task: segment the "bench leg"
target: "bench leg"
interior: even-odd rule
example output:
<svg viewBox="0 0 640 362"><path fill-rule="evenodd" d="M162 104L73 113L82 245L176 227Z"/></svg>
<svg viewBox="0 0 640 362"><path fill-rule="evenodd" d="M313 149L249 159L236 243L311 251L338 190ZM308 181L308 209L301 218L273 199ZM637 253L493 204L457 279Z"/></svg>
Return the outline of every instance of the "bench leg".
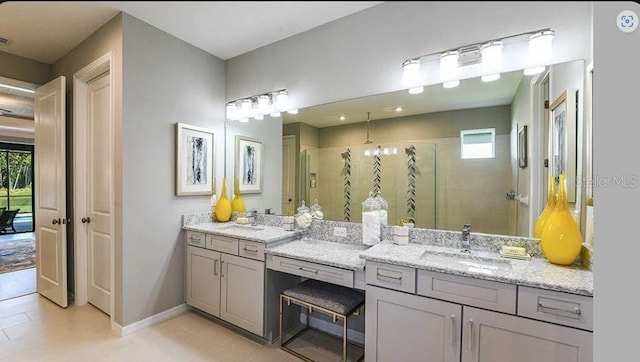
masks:
<svg viewBox="0 0 640 362"><path fill-rule="evenodd" d="M347 318L346 315L343 319L343 362L346 362L347 360L347 344L348 340L347 335Z"/></svg>

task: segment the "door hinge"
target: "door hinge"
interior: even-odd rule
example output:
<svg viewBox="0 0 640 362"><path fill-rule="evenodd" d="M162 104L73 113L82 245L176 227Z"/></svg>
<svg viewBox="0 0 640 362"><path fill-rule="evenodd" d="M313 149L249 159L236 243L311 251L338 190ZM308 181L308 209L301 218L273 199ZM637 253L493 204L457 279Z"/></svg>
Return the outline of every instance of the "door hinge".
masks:
<svg viewBox="0 0 640 362"><path fill-rule="evenodd" d="M549 161L548 159L544 159L544 167L547 167L548 168Z"/></svg>
<svg viewBox="0 0 640 362"><path fill-rule="evenodd" d="M545 101L544 102L544 107L545 109L549 109L549 101L547 100Z"/></svg>

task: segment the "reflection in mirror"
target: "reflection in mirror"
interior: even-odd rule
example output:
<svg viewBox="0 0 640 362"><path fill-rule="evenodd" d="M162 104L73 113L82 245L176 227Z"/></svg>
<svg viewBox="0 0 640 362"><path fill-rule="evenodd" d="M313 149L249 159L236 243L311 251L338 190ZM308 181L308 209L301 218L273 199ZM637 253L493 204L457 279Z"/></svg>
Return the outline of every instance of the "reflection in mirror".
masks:
<svg viewBox="0 0 640 362"><path fill-rule="evenodd" d="M301 109L297 115L286 114L283 118L283 134L296 136L299 151L296 178L298 187L295 202L318 200L324 211L325 219L361 222L361 203L371 190L378 189L389 204L389 224L396 224L402 219L412 219L417 227L459 231L464 224L471 224L474 232L509 235L532 236L533 226L546 201L546 184L550 152L564 160L574 160L573 164L563 164L574 172L575 208L579 211L580 187L575 187L581 168L581 149L582 95L584 68L583 60L548 67L543 74L526 77L519 71L503 74L498 81L486 83L478 79L463 80L457 88L445 89L439 84L426 87L422 94L410 95L405 90ZM578 111L574 118L573 143L566 141L559 147L558 131L550 123L550 110L543 108L568 89L572 89ZM527 135L526 144L518 143L518 136Z"/></svg>

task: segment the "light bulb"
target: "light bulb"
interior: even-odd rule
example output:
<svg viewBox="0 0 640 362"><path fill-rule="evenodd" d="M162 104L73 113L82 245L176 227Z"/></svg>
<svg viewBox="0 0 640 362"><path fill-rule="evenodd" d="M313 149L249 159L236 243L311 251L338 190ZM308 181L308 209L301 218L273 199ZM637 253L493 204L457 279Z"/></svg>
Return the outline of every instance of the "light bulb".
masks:
<svg viewBox="0 0 640 362"><path fill-rule="evenodd" d="M395 108L395 111L398 112L402 112L403 108L400 106L399 106Z"/></svg>
<svg viewBox="0 0 640 362"><path fill-rule="evenodd" d="M269 112L270 101L270 97L267 95L261 95L257 97L258 105L258 109L260 113L265 114Z"/></svg>
<svg viewBox="0 0 640 362"><path fill-rule="evenodd" d="M418 94L423 93L424 89L424 87L413 87L415 88L411 88L408 90L409 94Z"/></svg>
<svg viewBox="0 0 640 362"><path fill-rule="evenodd" d="M285 111L288 107L288 93L285 91L281 91L277 93L276 98L276 109L280 111Z"/></svg>
<svg viewBox="0 0 640 362"><path fill-rule="evenodd" d="M280 117L281 116L281 112L274 112L270 114L270 116L276 118L276 117Z"/></svg>
<svg viewBox="0 0 640 362"><path fill-rule="evenodd" d="M298 112L298 109L292 109L287 111L288 113L293 115L298 114L299 110Z"/></svg>
<svg viewBox="0 0 640 362"><path fill-rule="evenodd" d="M264 115L260 114L257 114L254 118L257 120L262 120L264 119Z"/></svg>
<svg viewBox="0 0 640 362"><path fill-rule="evenodd" d="M481 78L482 82L491 82L500 79L500 73L494 73L496 74L483 75Z"/></svg>
<svg viewBox="0 0 640 362"><path fill-rule="evenodd" d="M339 115L339 120L342 121L343 121L347 118L343 115L341 115L340 117Z"/></svg>
<svg viewBox="0 0 640 362"><path fill-rule="evenodd" d="M416 59L406 61L402 64L403 74L403 85L406 87L414 87L420 83L420 60Z"/></svg>
<svg viewBox="0 0 640 362"><path fill-rule="evenodd" d="M443 82L449 82L456 79L458 76L458 67L459 51L449 51L441 55L440 60L440 77Z"/></svg>
<svg viewBox="0 0 640 362"><path fill-rule="evenodd" d="M444 88L454 88L458 86L459 86L460 82L459 80L455 80L455 81L444 82L443 85Z"/></svg>
<svg viewBox="0 0 640 362"><path fill-rule="evenodd" d="M251 99L245 99L241 101L241 118L247 118L251 116L252 112L252 103Z"/></svg>
<svg viewBox="0 0 640 362"><path fill-rule="evenodd" d="M499 41L492 41L481 46L482 58L482 69L485 76L483 76L482 81L487 82L496 80L500 77L499 73L502 67L502 53L503 43Z"/></svg>
<svg viewBox="0 0 640 362"><path fill-rule="evenodd" d="M235 104L232 102L228 103L227 102L226 109L227 119L232 120L238 119L237 118L237 112Z"/></svg>
<svg viewBox="0 0 640 362"><path fill-rule="evenodd" d="M244 123L248 123L249 121L249 119L245 117L242 118L241 119L240 117L239 122Z"/></svg>
<svg viewBox="0 0 640 362"><path fill-rule="evenodd" d="M529 39L528 62L530 66L529 68L538 68L542 65L550 63L552 58L552 42L555 36L555 32L552 30L547 30L531 35Z"/></svg>

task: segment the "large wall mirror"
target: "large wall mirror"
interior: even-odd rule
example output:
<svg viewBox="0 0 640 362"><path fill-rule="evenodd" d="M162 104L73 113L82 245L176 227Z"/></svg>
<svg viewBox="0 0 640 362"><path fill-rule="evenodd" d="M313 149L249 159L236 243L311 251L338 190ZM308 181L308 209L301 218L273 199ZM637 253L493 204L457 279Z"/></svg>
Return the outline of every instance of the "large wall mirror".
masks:
<svg viewBox="0 0 640 362"><path fill-rule="evenodd" d="M294 211L303 199L308 205L317 199L327 220L361 222L361 203L372 189L378 189L389 204L389 224L397 224L400 219L412 218L417 227L458 231L469 222L474 232L531 237L534 223L546 202L549 176L560 171L568 175L568 189L572 190L571 207L580 223L581 197L580 177L583 166L583 97L585 65L583 60L551 65L541 74L526 77L522 71L503 73L498 81L484 83L479 78L462 80L458 87L445 89L439 84L426 87L422 94L413 95L404 90L300 109L298 114L283 114L283 135L295 138L296 156L295 167L283 167L283 175L294 174L296 187L295 198L288 210L283 203L283 214Z"/></svg>

